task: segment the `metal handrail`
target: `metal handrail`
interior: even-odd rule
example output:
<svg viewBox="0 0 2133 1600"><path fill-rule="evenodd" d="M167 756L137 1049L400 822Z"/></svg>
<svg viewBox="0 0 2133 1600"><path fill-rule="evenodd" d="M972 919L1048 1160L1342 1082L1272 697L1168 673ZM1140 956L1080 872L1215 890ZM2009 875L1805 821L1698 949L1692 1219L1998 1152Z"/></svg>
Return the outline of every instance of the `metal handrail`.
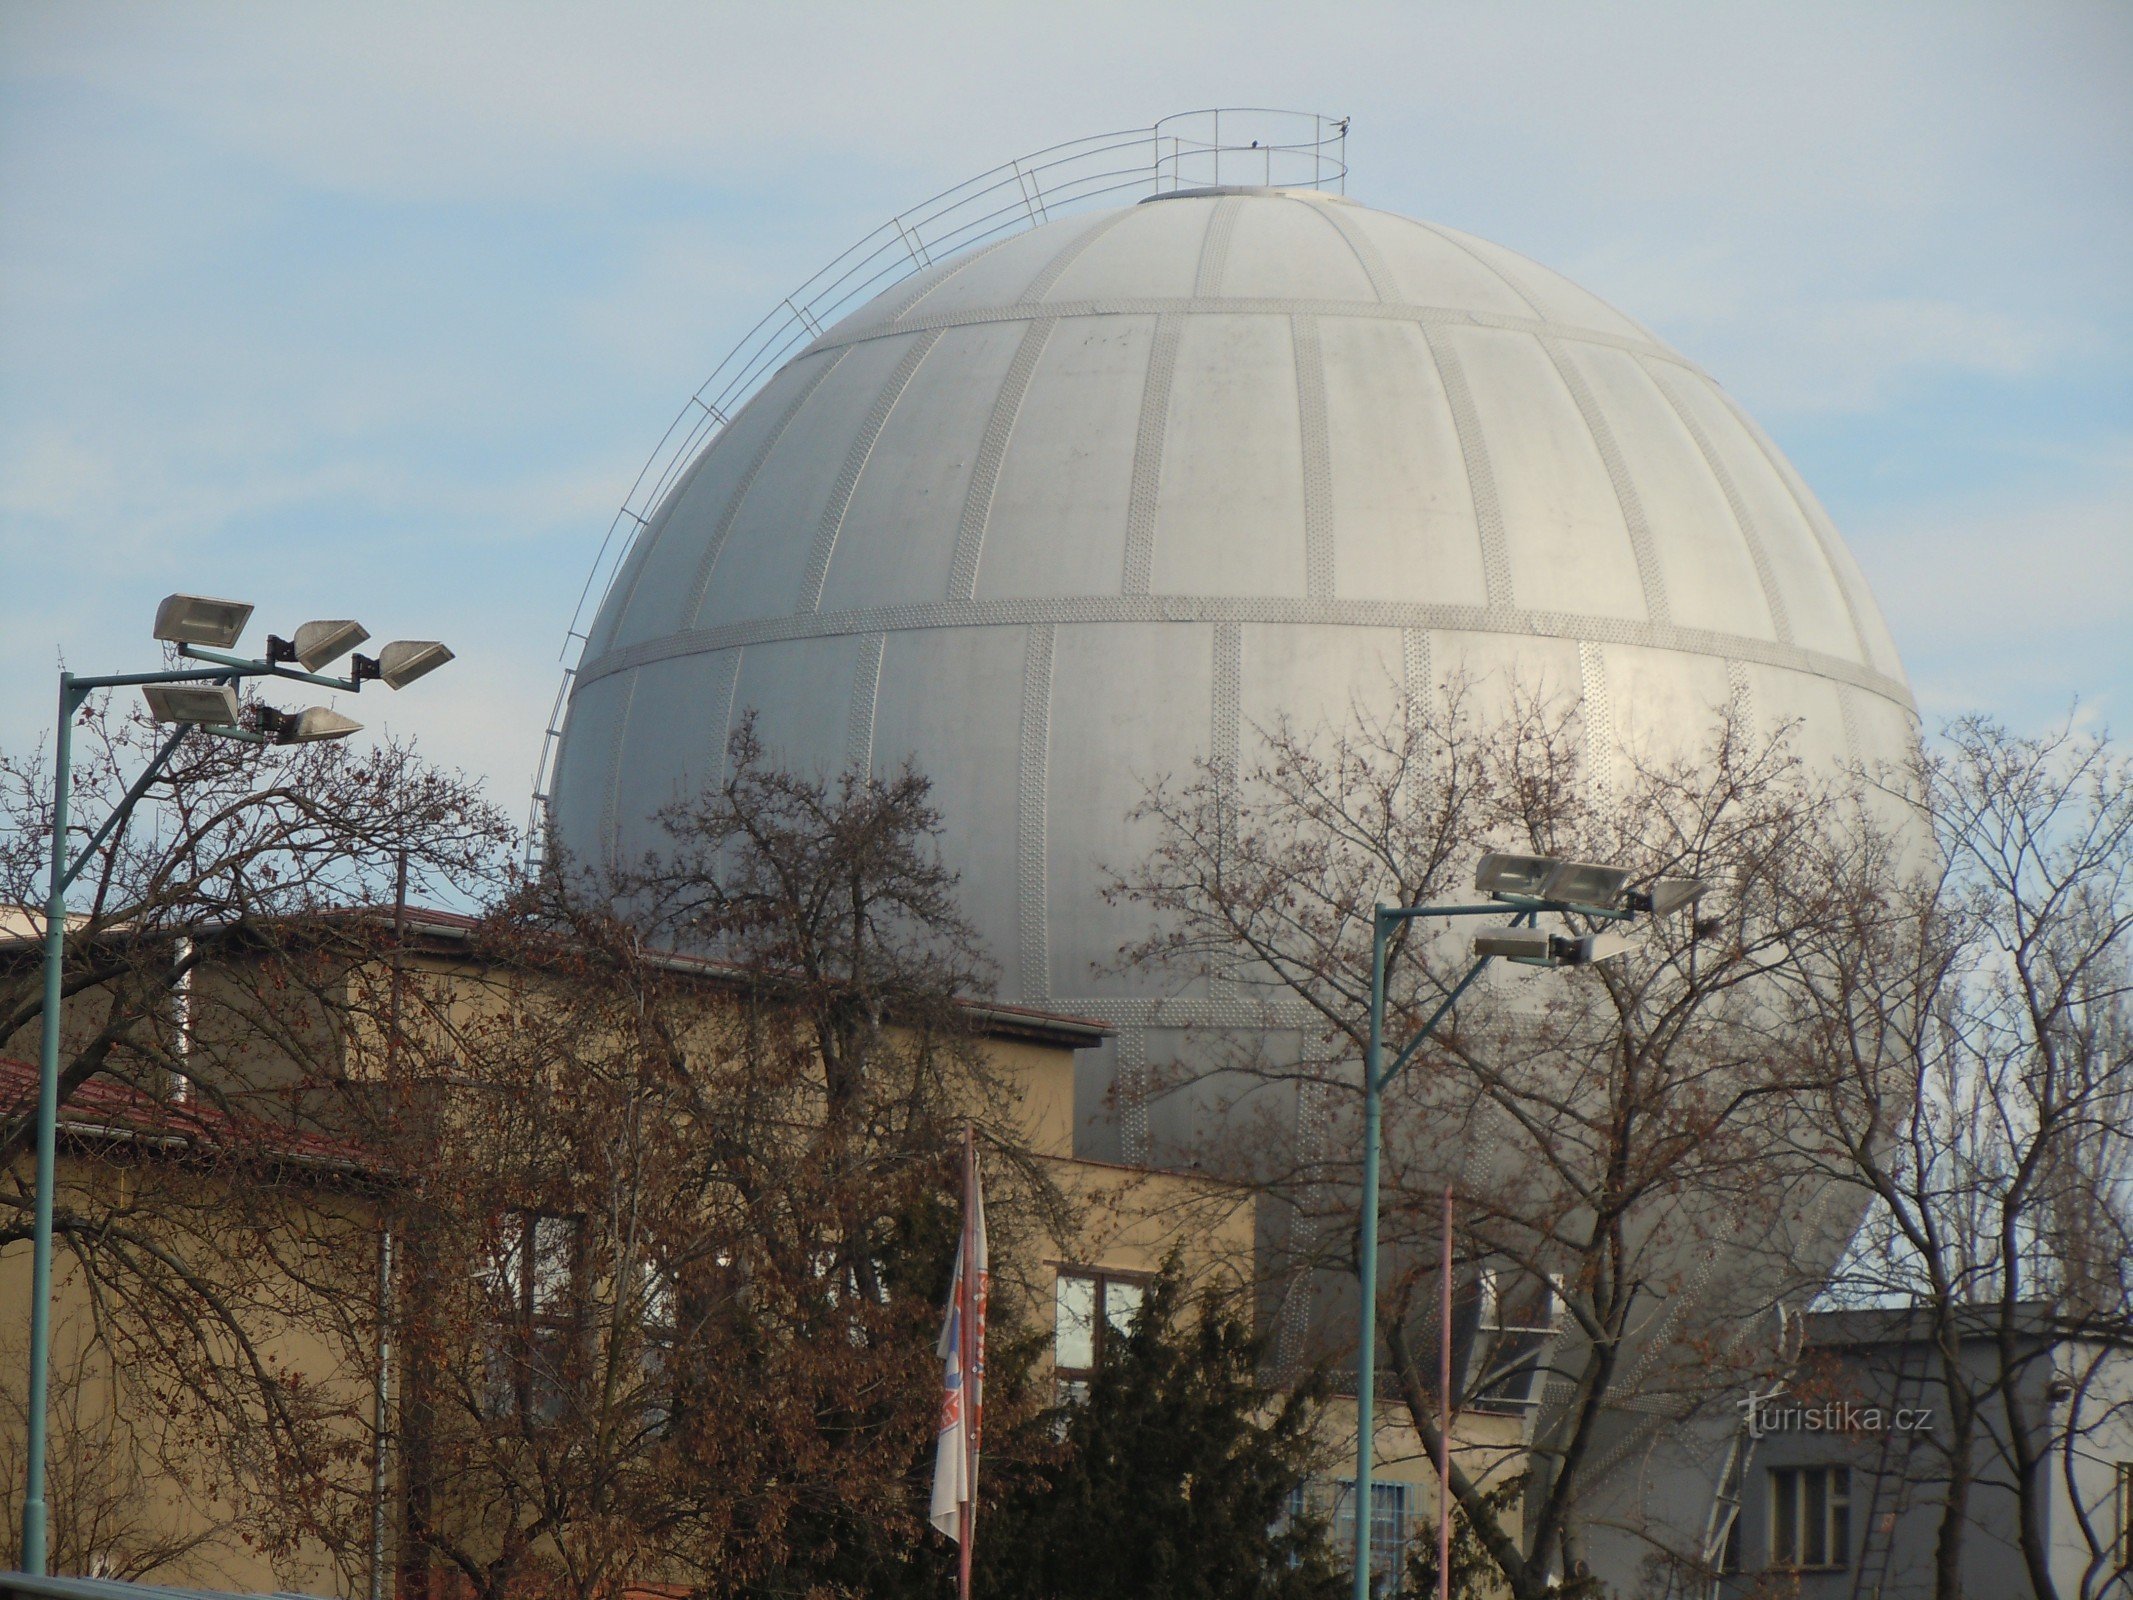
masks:
<svg viewBox="0 0 2133 1600"><path fill-rule="evenodd" d="M1043 224L1056 214L1124 193L1164 194L1223 184L1226 159L1231 183L1345 192L1347 118L1278 108L1223 107L1173 113L1146 127L1085 136L1030 152L943 190L876 227L798 286L751 327L683 404L622 499L594 556L559 653L564 672L536 763L527 833L527 868L536 871L545 857L548 787L574 680L593 624L625 561L636 531L645 527L681 473L772 374L846 311L954 253Z"/></svg>

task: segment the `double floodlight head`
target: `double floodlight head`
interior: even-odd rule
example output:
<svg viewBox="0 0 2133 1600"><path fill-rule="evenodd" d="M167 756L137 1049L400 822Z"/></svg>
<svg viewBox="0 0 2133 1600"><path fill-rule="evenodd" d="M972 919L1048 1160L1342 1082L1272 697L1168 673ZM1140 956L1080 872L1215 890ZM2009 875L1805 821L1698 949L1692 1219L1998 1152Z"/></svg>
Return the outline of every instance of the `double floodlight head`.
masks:
<svg viewBox="0 0 2133 1600"><path fill-rule="evenodd" d="M400 640L387 643L376 658L357 655L353 658L353 679L358 682L376 679L396 691L454 659L454 652L440 642Z"/></svg>
<svg viewBox="0 0 2133 1600"><path fill-rule="evenodd" d="M235 687L227 684L176 683L143 685L143 694L152 717L159 723L199 726L233 737L284 745L344 738L360 730L360 724L326 707L313 707L300 712L285 712L263 706L256 709L256 735L241 725L239 697Z"/></svg>
<svg viewBox="0 0 2133 1600"><path fill-rule="evenodd" d="M161 601L155 618L154 637L165 642L226 649L233 645L245 627L254 608L250 603L193 595L173 594Z"/></svg>
<svg viewBox="0 0 2133 1600"><path fill-rule="evenodd" d="M268 646L268 660L278 662L295 661L307 672L316 672L364 642L370 637L368 630L352 619L311 620L299 627L291 641L270 635Z"/></svg>
<svg viewBox="0 0 2133 1600"><path fill-rule="evenodd" d="M238 695L234 687L223 684L174 683L144 685L142 691L152 718L160 723L218 727L235 726L238 719Z"/></svg>
<svg viewBox="0 0 2133 1600"><path fill-rule="evenodd" d="M1476 957L1496 957L1524 964L1550 967L1587 965L1621 956L1634 948L1637 940L1616 930L1574 937L1540 929L1504 928L1477 935L1472 946Z"/></svg>
<svg viewBox="0 0 2133 1600"><path fill-rule="evenodd" d="M1544 902L1613 911L1618 908L1631 873L1628 869L1492 851L1483 857L1476 872L1475 887L1495 898L1512 902Z"/></svg>
<svg viewBox="0 0 2133 1600"><path fill-rule="evenodd" d="M1692 906L1708 889L1702 879L1660 878L1644 889L1628 890L1631 870L1619 867L1500 852L1485 854L1476 871L1475 888L1507 903L1551 904L1618 915L1624 912L1661 916Z"/></svg>

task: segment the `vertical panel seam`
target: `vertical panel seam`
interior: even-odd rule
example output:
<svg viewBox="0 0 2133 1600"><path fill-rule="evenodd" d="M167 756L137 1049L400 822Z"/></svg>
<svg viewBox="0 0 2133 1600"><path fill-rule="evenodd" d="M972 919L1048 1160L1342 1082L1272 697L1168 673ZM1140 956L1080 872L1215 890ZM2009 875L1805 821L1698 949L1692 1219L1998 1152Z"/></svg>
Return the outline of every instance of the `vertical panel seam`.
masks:
<svg viewBox="0 0 2133 1600"><path fill-rule="evenodd" d="M1026 636L1017 761L1017 808L1016 893L1021 996L1026 1000L1037 1001L1050 996L1048 921L1048 749L1056 628L1053 624L1032 625Z"/></svg>
<svg viewBox="0 0 2133 1600"><path fill-rule="evenodd" d="M799 612L818 612L827 574L844 520L860 477L886 423L922 361L941 338L943 330L931 328L915 337L870 405L858 433L846 455L821 518L800 591Z"/></svg>
<svg viewBox="0 0 2133 1600"><path fill-rule="evenodd" d="M885 321L891 324L900 321L914 311L937 291L958 277L978 261L1024 235L1018 231L970 250L959 259L955 259L950 269L899 304Z"/></svg>
<svg viewBox="0 0 2133 1600"><path fill-rule="evenodd" d="M874 731L880 674L885 646L885 634L874 633L859 640L848 719L845 755L847 767L863 777L870 771L872 764Z"/></svg>
<svg viewBox="0 0 2133 1600"><path fill-rule="evenodd" d="M1102 236L1134 213L1135 208L1128 206L1101 216L1062 248L1031 282L1018 299L1016 305L1034 305L1040 303L1074 262Z"/></svg>
<svg viewBox="0 0 2133 1600"><path fill-rule="evenodd" d="M1452 417L1466 471L1481 550L1487 609L1504 612L1515 607L1506 531L1483 429L1461 360L1444 334L1425 323L1419 325L1436 366Z"/></svg>
<svg viewBox="0 0 2133 1600"><path fill-rule="evenodd" d="M628 675L628 682L610 742L600 836L604 844L608 870L616 871L620 864L619 841L619 795L623 754L627 732L634 706L635 691L642 673L633 672Z"/></svg>
<svg viewBox="0 0 2133 1600"><path fill-rule="evenodd" d="M1581 687L1581 714L1584 727L1589 784L1596 796L1609 797L1615 792L1615 741L1603 646L1592 640L1580 640L1578 646Z"/></svg>
<svg viewBox="0 0 2133 1600"><path fill-rule="evenodd" d="M1119 1033L1118 1056L1118 1108L1122 1156L1128 1165L1144 1165L1150 1160L1146 1035L1142 1028L1122 1028Z"/></svg>
<svg viewBox="0 0 2133 1600"><path fill-rule="evenodd" d="M1496 264L1484 257L1463 241L1441 227L1431 223L1418 221L1416 225L1461 252L1510 290L1531 312L1536 319L1545 322L1550 320L1540 307L1517 281Z"/></svg>
<svg viewBox="0 0 2133 1600"><path fill-rule="evenodd" d="M1585 423L1611 483L1627 531L1642 588L1648 619L1657 625L1671 622L1670 602L1652 534L1642 502L1612 428L1575 361L1557 337L1545 333L1538 338Z"/></svg>
<svg viewBox="0 0 2133 1600"><path fill-rule="evenodd" d="M1244 200L1242 196L1230 195L1217 200L1204 236L1196 273L1194 296L1201 299L1218 297L1235 229Z"/></svg>
<svg viewBox="0 0 2133 1600"><path fill-rule="evenodd" d="M698 567L680 613L681 627L696 627L715 566L756 478L806 403L854 345L839 349L802 385L748 463L699 560Z"/></svg>
<svg viewBox="0 0 2133 1600"><path fill-rule="evenodd" d="M1787 607L1759 529L1738 487L1710 437L1675 390L1671 375L1634 356L1696 445L1728 505L1750 557L1769 610L1776 637L1779 643L1791 644L1794 638Z"/></svg>
<svg viewBox="0 0 2133 1600"><path fill-rule="evenodd" d="M1347 244L1367 277L1379 304L1397 303L1399 299L1389 268L1375 243L1362 231L1361 227L1340 214L1341 207L1312 204L1311 209L1323 218Z"/></svg>
<svg viewBox="0 0 2133 1600"><path fill-rule="evenodd" d="M1127 533L1124 556L1123 594L1145 595L1151 592L1157 502L1170 400L1183 324L1182 315L1168 312L1158 316L1145 379L1137 430L1127 513Z"/></svg>
<svg viewBox="0 0 2133 1600"><path fill-rule="evenodd" d="M1428 630L1409 627L1401 630L1403 692L1416 709L1426 709L1424 701L1433 691L1430 668L1430 641Z"/></svg>
<svg viewBox="0 0 2133 1600"><path fill-rule="evenodd" d="M1307 314L1290 317L1301 435L1305 558L1307 595L1312 598L1331 598L1335 588L1335 562L1330 437L1323 360L1323 346L1317 319Z"/></svg>
<svg viewBox="0 0 2133 1600"><path fill-rule="evenodd" d="M722 786L726 776L726 764L743 648L736 648L722 653L711 693L706 697L714 712L712 724L716 731L714 762L711 767L713 786Z"/></svg>
<svg viewBox="0 0 2133 1600"><path fill-rule="evenodd" d="M603 644L608 646L620 634L627 620L643 575L671 527L675 510L706 462L710 449L725 429L721 427L704 443L654 513L652 520L640 527L627 555L628 577L613 611ZM589 636L585 642L588 652L592 651L594 640ZM644 545L641 554L635 546L640 542ZM607 615L607 605L603 603L601 613Z"/></svg>
<svg viewBox="0 0 2133 1600"><path fill-rule="evenodd" d="M1752 681L1746 664L1739 659L1729 658L1725 662L1728 681L1728 709L1739 739L1748 740L1755 736L1755 704Z"/></svg>
<svg viewBox="0 0 2133 1600"><path fill-rule="evenodd" d="M1796 510L1813 539L1846 610L1859 651L1860 662L1872 668L1875 664L1855 595L1837 561L1821 523L1809 510L1807 490L1795 471L1755 421L1734 400L1730 394L1714 383L1712 388L1768 462L1793 503Z"/></svg>
<svg viewBox="0 0 2133 1600"><path fill-rule="evenodd" d="M1222 835L1217 847L1226 856L1237 840L1236 807L1240 793L1242 672L1243 668L1243 625L1235 619L1216 623L1212 630L1212 685L1210 719L1210 760L1222 810ZM1238 991L1234 972L1216 971L1210 978L1210 999L1216 1003L1234 1000Z"/></svg>
<svg viewBox="0 0 2133 1600"><path fill-rule="evenodd" d="M1035 368L1057 322L1058 318L1039 318L1026 326L981 435L960 517L949 582L949 599L973 599L983 544L1001 466Z"/></svg>

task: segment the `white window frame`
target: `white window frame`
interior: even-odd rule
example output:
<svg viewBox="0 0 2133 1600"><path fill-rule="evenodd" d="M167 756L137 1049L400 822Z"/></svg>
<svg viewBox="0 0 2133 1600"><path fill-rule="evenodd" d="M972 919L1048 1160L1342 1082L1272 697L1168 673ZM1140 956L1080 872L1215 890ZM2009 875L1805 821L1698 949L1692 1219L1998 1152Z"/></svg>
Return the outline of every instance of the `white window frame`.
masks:
<svg viewBox="0 0 2133 1600"><path fill-rule="evenodd" d="M1769 1562L1773 1569L1807 1572L1848 1570L1852 1559L1851 1470L1847 1464L1819 1463L1769 1468ZM1821 1482L1821 1514L1817 1528L1808 1514L1812 1484ZM1786 1501L1790 1498L1790 1548L1785 1547Z"/></svg>

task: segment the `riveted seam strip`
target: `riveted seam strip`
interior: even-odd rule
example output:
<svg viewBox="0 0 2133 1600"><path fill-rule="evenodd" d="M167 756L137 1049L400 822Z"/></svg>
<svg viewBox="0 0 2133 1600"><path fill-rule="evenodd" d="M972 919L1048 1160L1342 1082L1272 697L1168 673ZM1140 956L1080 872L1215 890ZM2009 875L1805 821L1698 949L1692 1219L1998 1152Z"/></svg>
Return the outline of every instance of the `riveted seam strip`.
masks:
<svg viewBox="0 0 2133 1600"><path fill-rule="evenodd" d="M1636 565L1649 619L1662 624L1672 620L1664 576L1641 498L1611 426L1582 374L1560 340L1550 335L1539 339L1586 425L1609 478L1622 515Z"/></svg>
<svg viewBox="0 0 2133 1600"><path fill-rule="evenodd" d="M1580 640L1578 646L1581 687L1580 715L1585 739L1588 783L1595 793L1604 797L1615 793L1616 743L1603 647L1596 641Z"/></svg>
<svg viewBox="0 0 2133 1600"><path fill-rule="evenodd" d="M1568 612L1505 610L1449 603L1258 596L1145 595L1096 595L911 603L738 621L620 647L580 667L575 687L651 662L756 643L909 629L1093 622L1195 623L1234 618L1241 621L1423 629L1598 641L1750 661L1853 684L1912 712L1916 706L1905 684L1855 660L1768 639L1698 628Z"/></svg>
<svg viewBox="0 0 2133 1600"><path fill-rule="evenodd" d="M1301 438L1306 590L1314 598L1331 598L1335 588L1335 555L1330 434L1324 376L1323 349L1316 319L1308 316L1291 318Z"/></svg>
<svg viewBox="0 0 2133 1600"><path fill-rule="evenodd" d="M1758 526L1733 477L1708 434L1676 391L1674 373L1654 369L1647 364L1646 370L1702 456L1727 503L1748 552L1764 596L1778 642L1791 644L1793 633L1785 602Z"/></svg>
<svg viewBox="0 0 2133 1600"><path fill-rule="evenodd" d="M714 759L710 766L717 784L722 785L728 775L727 768L735 705L744 648L735 648L723 653L704 701L714 712L709 725L717 732Z"/></svg>
<svg viewBox="0 0 2133 1600"><path fill-rule="evenodd" d="M1086 250L1111 229L1133 214L1133 208L1127 207L1101 216L1059 251L1025 289L1016 303L1019 308L1041 302L1067 270Z"/></svg>
<svg viewBox="0 0 2133 1600"><path fill-rule="evenodd" d="M820 366L799 389L753 455L744 471L731 498L706 544L679 614L686 626L694 624L700 615L715 566L754 481L808 400L847 353L840 349L832 360Z"/></svg>
<svg viewBox="0 0 2133 1600"><path fill-rule="evenodd" d="M1180 314L1297 315L1463 327L1480 327L1533 334L1547 333L1571 341L1616 349L1699 373L1701 369L1677 352L1650 339L1502 313L1405 303L1313 298L1108 296L1043 304L1044 313L1065 318ZM800 356L924 330L1027 321L1030 305L1019 302L991 307L975 307L916 318L897 325L874 325L848 330L839 325L808 345Z"/></svg>
<svg viewBox="0 0 2133 1600"><path fill-rule="evenodd" d="M1785 486L1805 526L1809 529L1844 605L1859 649L1861 661L1870 664L1873 659L1856 597L1831 547L1830 532L1810 508L1812 496L1793 468L1763 430L1723 388L1712 385L1720 400L1734 415Z"/></svg>
<svg viewBox="0 0 2133 1600"><path fill-rule="evenodd" d="M1418 226L1465 255L1507 288L1543 322L1547 320L1539 307L1523 287L1499 266L1483 256L1464 241L1441 227L1421 221Z"/></svg>
<svg viewBox="0 0 2133 1600"><path fill-rule="evenodd" d="M1218 297L1237 221L1244 202L1241 196L1227 196L1216 202L1204 236L1196 273L1195 298L1205 299Z"/></svg>
<svg viewBox="0 0 2133 1600"><path fill-rule="evenodd" d="M936 328L920 334L906 350L868 410L843 463L819 523L800 591L800 610L812 612L818 609L830 562L860 476L891 413L922 361L942 335Z"/></svg>
<svg viewBox="0 0 2133 1600"><path fill-rule="evenodd" d="M1129 1165L1146 1165L1150 1158L1150 1136L1148 1104L1150 1090L1145 1033L1138 1029L1126 1029L1119 1034L1117 1091L1122 1156Z"/></svg>
<svg viewBox="0 0 2133 1600"><path fill-rule="evenodd" d="M963 601L973 597L985 534L1001 465L1036 365L1057 321L1046 317L1029 323L1015 352L980 439L959 522L957 540L950 568L949 596Z"/></svg>
<svg viewBox="0 0 2133 1600"><path fill-rule="evenodd" d="M605 846L606 864L611 872L619 867L620 843L619 798L623 750L634 706L635 690L641 679L633 673L624 691L621 709L615 720L614 731L609 745L599 838Z"/></svg>
<svg viewBox="0 0 2133 1600"><path fill-rule="evenodd" d="M1016 900L1018 916L1018 957L1022 998L1036 1002L1050 994L1048 923L1048 750L1056 629L1048 623L1030 628L1026 638L1017 760L1017 813Z"/></svg>
<svg viewBox="0 0 2133 1600"><path fill-rule="evenodd" d="M1326 221L1344 240L1359 263L1381 305L1391 305L1397 301L1396 285L1382 254L1360 226L1340 214L1340 208L1313 204L1310 209Z"/></svg>
<svg viewBox="0 0 2133 1600"><path fill-rule="evenodd" d="M885 635L878 633L861 638L856 662L847 725L846 768L863 775L871 769L878 688L885 644Z"/></svg>
<svg viewBox="0 0 2133 1600"><path fill-rule="evenodd" d="M1484 432L1463 365L1448 339L1425 323L1422 330L1440 375L1465 465L1480 545L1487 605L1491 611L1509 610L1514 604L1507 537Z"/></svg>
<svg viewBox="0 0 2133 1600"><path fill-rule="evenodd" d="M1138 422L1128 504L1122 592L1128 595L1148 595L1151 591L1157 503L1171 395L1182 332L1182 318L1175 316L1159 316L1151 348Z"/></svg>

